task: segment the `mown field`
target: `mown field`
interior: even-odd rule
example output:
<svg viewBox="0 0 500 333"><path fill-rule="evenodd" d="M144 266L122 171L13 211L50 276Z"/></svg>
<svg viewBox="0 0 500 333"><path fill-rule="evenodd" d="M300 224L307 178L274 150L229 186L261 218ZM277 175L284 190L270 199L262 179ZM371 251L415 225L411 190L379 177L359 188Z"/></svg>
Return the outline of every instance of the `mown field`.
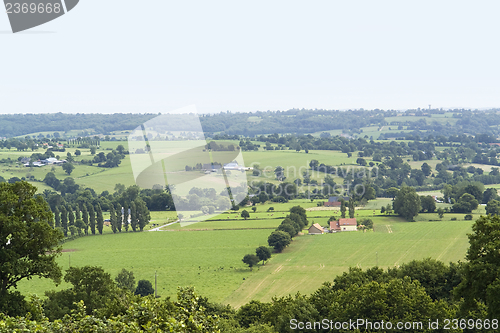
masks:
<svg viewBox="0 0 500 333"><path fill-rule="evenodd" d="M332 281L335 276L355 266L363 268L369 268L378 265L384 268L393 267L412 260L430 257L446 262L463 260L468 244L467 234L471 229L472 221L424 222L402 222L398 217L387 218L374 220L380 232L347 232L335 234L313 235L298 236L282 254L274 255L270 261L252 272L249 278L245 280L237 290L223 301L237 308L253 299L264 301L270 301L272 297L298 293L307 294L314 292L323 282Z"/></svg>
<svg viewBox="0 0 500 333"><path fill-rule="evenodd" d="M161 296L175 296L177 286L194 285L201 294L208 297L213 301L221 302L240 286L241 282L251 274L241 260L245 254L254 252L255 248L266 243L269 230L229 230L225 231L189 232L151 232L112 234L84 237L64 244L64 252L57 262L66 270L71 260L71 266L95 265L101 266L114 277L123 268L133 271L136 279L146 279L154 283L155 270L158 277L158 291ZM19 285L19 290L24 294L33 293L43 295L44 291L53 289L57 290L69 287L66 283L61 284L58 288L49 280L35 278L30 281L22 281Z"/></svg>
<svg viewBox="0 0 500 333"><path fill-rule="evenodd" d="M255 251L256 246L267 245L267 237L279 224L292 206L299 204L306 208L310 223L318 223L324 226L328 225L328 218L333 215L340 216L338 209L318 210L315 202L297 200L284 204L273 204L257 205L257 213L250 211L250 219L244 220L240 215L241 211L222 214L209 221L197 223L182 228L179 223L164 227L163 231L113 234L106 227L104 235L88 236L63 244L64 252L57 262L66 270L70 263L74 266L93 265L101 266L114 277L123 267L135 272L136 280L147 279L153 282L155 270L158 277L158 288L160 296L175 296L177 286L193 285L204 295L215 301L240 306L252 299L269 301L272 296L313 292L324 282L329 281L352 266L367 268L378 264L382 267L391 267L411 260L431 257L447 262L463 259L468 243L466 234L470 231L472 221L463 221L463 214L446 214L442 220L435 214L422 214L417 217L417 222L407 222L398 217L382 215L378 208L391 199L379 199L372 202L373 208L356 210L357 218L371 218L375 224L375 232L348 232L336 234L310 235L304 229L304 234L295 238L290 247L280 254L273 254L271 261L250 271L241 261L244 255ZM21 282L19 290L25 294L36 293L42 296L45 290L68 288L64 282L57 288L50 280L35 279ZM176 212L152 212L152 222L161 226L176 219ZM484 207L473 213L476 219ZM274 212L267 212L268 207L274 207ZM450 221L453 216L458 221Z"/></svg>

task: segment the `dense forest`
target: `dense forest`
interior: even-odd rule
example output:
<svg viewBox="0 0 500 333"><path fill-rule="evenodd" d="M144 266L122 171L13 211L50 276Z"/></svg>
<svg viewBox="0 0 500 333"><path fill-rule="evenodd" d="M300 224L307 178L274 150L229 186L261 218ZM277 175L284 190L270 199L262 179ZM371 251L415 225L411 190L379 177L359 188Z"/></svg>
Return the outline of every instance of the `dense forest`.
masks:
<svg viewBox="0 0 500 333"><path fill-rule="evenodd" d="M94 133L106 135L113 131L127 130L131 130L157 115L151 114L70 114L56 113L54 114L4 114L0 115L0 137L7 137L20 136L36 132L57 131L64 132L68 130L84 130L93 129Z"/></svg>
<svg viewBox="0 0 500 333"><path fill-rule="evenodd" d="M362 127L371 126L393 126L395 131L388 133L381 133L379 138L411 137L420 136L424 133L436 135L481 134L499 135L500 115L497 109L483 111L458 109L445 111L441 109L396 111L392 110L350 110L346 111L332 110L320 110L292 109L287 111L276 111L240 113L225 112L201 115L200 120L205 133L212 135L217 134L240 135L251 137L262 134L285 133L301 134L333 130L339 130L352 135L362 135ZM0 137L11 137L46 131L93 130L93 134L100 134L107 135L114 131L131 130L158 115L156 114L57 114L20 114L0 115ZM432 115L442 115L446 112L453 112L453 117L456 122L438 122ZM387 120L386 117L394 117L402 115L415 116L415 120L404 119L400 120ZM405 128L405 132L395 130Z"/></svg>

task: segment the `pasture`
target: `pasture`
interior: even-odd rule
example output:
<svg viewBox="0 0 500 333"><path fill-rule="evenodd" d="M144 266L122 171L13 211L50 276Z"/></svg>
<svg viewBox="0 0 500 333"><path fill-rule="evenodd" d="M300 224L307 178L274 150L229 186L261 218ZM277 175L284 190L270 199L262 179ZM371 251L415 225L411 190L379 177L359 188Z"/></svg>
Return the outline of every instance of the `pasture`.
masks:
<svg viewBox="0 0 500 333"><path fill-rule="evenodd" d="M402 222L398 217L387 217L373 220L381 232L346 232L334 234L314 235L305 235L297 237L281 254L274 255L270 261L252 272L249 278L245 280L237 290L223 301L237 308L253 299L264 301L270 301L273 296L283 296L297 293L308 294L313 292L325 282L332 281L335 276L347 271L349 267L357 266L365 269L377 265L383 268L393 267L412 260L430 257L446 262L463 260L468 244L468 239L466 235L471 229L472 221L428 222Z"/></svg>
<svg viewBox="0 0 500 333"><path fill-rule="evenodd" d="M158 292L162 297L175 296L178 286L195 286L200 294L216 302L221 302L240 286L241 282L251 274L241 260L245 254L253 253L256 247L267 244L268 230L236 230L193 232L152 232L109 234L84 237L64 243L64 252L57 260L63 269L67 269L71 260L71 266L79 266L90 265L101 266L114 278L123 267L134 272L136 282L141 279L146 279L154 283L155 270L158 277ZM57 290L68 288L69 284L63 283L57 288L50 280L35 278L29 281L22 281L19 285L19 290L24 294L34 293L43 296L45 290Z"/></svg>
<svg viewBox="0 0 500 333"><path fill-rule="evenodd" d="M373 201L375 209L361 209L356 211L356 218L371 218L375 225L375 231L314 235L299 235L282 254L274 254L270 261L251 270L244 265L241 260L245 254L254 253L256 247L267 244L267 237L279 224L292 206L299 204L306 208L309 222L326 226L331 215L340 216L338 209L318 210L315 203L308 200L294 200L288 203L259 205L255 214L249 208L250 218L245 220L240 216L241 210L218 215L211 220L182 227L178 223L162 228L169 231L112 234L107 226L104 235L89 236L66 242L63 246L65 252L57 260L65 270L71 262L72 266L96 265L101 266L114 277L123 268L134 271L136 280L147 279L153 282L155 270L158 277L158 289L161 296L175 296L177 286L195 286L200 293L213 301L226 303L238 307L252 299L268 301L275 295L281 296L298 292L305 293L313 292L324 282L329 281L352 266L367 268L377 265L386 268L416 259L431 257L447 262L462 260L468 245L467 233L471 230L472 221L463 221L464 214L446 214L442 220L435 214L421 214L416 218L417 222L407 222L396 216L382 215L377 208L391 199L380 199ZM56 288L50 280L36 279L24 281L18 287L23 294L35 293L41 295L47 290L68 288L65 282ZM152 223L163 225L176 219L176 212L152 212ZM485 207L481 207L473 214L476 219ZM270 206L276 207L274 212L266 212ZM458 221L450 221L453 216Z"/></svg>

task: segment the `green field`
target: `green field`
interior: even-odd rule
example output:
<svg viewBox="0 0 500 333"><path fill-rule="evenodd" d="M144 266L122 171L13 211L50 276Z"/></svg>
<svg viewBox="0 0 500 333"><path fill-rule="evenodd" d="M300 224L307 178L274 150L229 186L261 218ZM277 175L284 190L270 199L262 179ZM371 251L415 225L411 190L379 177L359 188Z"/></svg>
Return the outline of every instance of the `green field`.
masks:
<svg viewBox="0 0 500 333"><path fill-rule="evenodd" d="M313 235L304 235L296 238L292 243L282 254L276 255L265 265L253 271L250 278L246 279L237 290L223 301L237 308L253 299L264 301L270 301L273 296L282 296L299 292L305 294L311 293L321 286L323 282L332 281L335 276L347 270L353 266L368 268L377 265L384 268L393 267L412 260L430 257L446 262L463 260L468 244L467 234L471 229L472 221L432 222L400 222L399 218L386 218L382 221L375 222L383 232L347 232L335 234Z"/></svg>
<svg viewBox="0 0 500 333"><path fill-rule="evenodd" d="M226 231L186 232L149 232L112 234L84 237L64 244L64 254L57 260L64 269L68 268L70 259L72 266L97 265L101 266L114 277L123 268L134 271L136 281L144 278L153 282L156 270L158 278L158 291L161 296L175 296L177 286L194 285L203 296L209 297L211 301L221 302L239 287L244 278L248 278L251 273L245 266L241 260L245 254L253 252L255 248L266 243L269 230L230 230ZM24 293L35 293L42 296L45 290L67 288L65 282L56 288L50 280L36 278L30 281L23 280L19 285L19 290Z"/></svg>
<svg viewBox="0 0 500 333"><path fill-rule="evenodd" d="M352 266L367 268L378 264L382 267L391 267L411 260L431 257L447 262L463 259L468 243L466 235L473 222L463 220L463 214L446 214L442 222L404 222L399 217L381 215L377 209L356 210L357 218L368 217L375 222L375 232L350 232L310 236L305 229L305 235L298 236L282 254L275 254L267 264L251 271L240 261L245 254L253 253L256 247L267 244L267 237L278 226L290 207L299 202L291 202L286 204L274 204L275 212L264 211L269 204L258 206L257 214L250 211L251 217L247 220L242 219L239 212L226 213L215 217L216 221L199 222L185 227L176 224L163 228L170 231L113 234L105 228L105 235L88 236L64 243L64 252L57 262L66 270L71 259L71 266L95 265L101 266L114 277L123 267L134 271L136 279L147 279L153 282L155 270L158 275L158 289L161 296L175 296L177 286L193 285L205 296L216 302L223 302L238 307L252 299L269 301L271 297L297 293L309 293L315 290L324 282L329 281ZM51 281L36 278L30 281L22 281L18 287L23 294L35 293L42 295L45 290L68 288L66 283L56 288ZM331 215L338 215L338 209L316 210L313 203L302 200L302 204L308 205L308 221L326 226ZM175 212L152 212L152 222L161 225L176 219ZM416 221L439 220L437 214L420 214ZM377 199L377 206L390 199ZM459 221L449 221L453 217Z"/></svg>
<svg viewBox="0 0 500 333"><path fill-rule="evenodd" d="M303 173L309 170L309 164L311 160L315 159L328 165L355 165L357 153L355 151L349 159L346 154L338 151L312 151L308 153L291 150L282 150L278 151L244 151L243 155L246 167L258 164L265 173L260 177L253 177L251 171L247 172L249 181L263 181L276 182L274 175L274 170L279 164L285 168L285 175L289 181L303 177ZM85 187L92 187L98 194L106 190L112 192L115 185L119 183L130 186L135 184L130 157L126 156L121 162L120 166L116 168L101 168L101 167L76 164L75 168L70 177L74 178L76 183ZM47 166L30 168L16 163L8 164L3 162L0 166L0 174L6 179L14 177L22 178L32 176L38 181L42 181L48 172L53 172L61 181L68 176L60 166ZM34 152L20 152L12 150L0 149L0 159L10 158L16 162L19 156L28 157ZM119 141L111 142L101 142L101 147L97 150L97 154L101 152L107 153L121 144L127 149L128 145L126 141ZM89 149L80 149L82 155L75 157L75 161L93 158ZM61 159L65 159L68 151L74 156L77 147L67 148L65 152L55 152ZM187 161L180 161L176 167L179 171L187 164L195 164L189 155ZM312 172L311 178L320 181L324 178L324 173ZM217 152L217 156L223 157L226 152ZM182 149L182 143L187 144L181 141L181 146L176 149ZM169 146L165 142L165 149ZM164 142L159 142L160 147Z"/></svg>

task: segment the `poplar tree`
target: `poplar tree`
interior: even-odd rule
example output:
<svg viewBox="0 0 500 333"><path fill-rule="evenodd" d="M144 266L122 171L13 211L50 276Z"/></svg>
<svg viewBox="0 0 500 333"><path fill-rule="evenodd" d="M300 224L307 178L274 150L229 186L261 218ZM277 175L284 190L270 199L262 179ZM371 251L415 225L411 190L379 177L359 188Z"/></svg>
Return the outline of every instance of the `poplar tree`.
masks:
<svg viewBox="0 0 500 333"><path fill-rule="evenodd" d="M67 236L68 230L68 214L66 208L63 206L62 205L60 209L61 215L61 225L63 229L64 236Z"/></svg>
<svg viewBox="0 0 500 333"><path fill-rule="evenodd" d="M123 218L122 213L121 209L122 209L121 205L118 203L116 203L116 225L119 233L120 231L121 233Z"/></svg>
<svg viewBox="0 0 500 333"><path fill-rule="evenodd" d="M55 225L56 228L60 228L61 226L61 217L59 209L56 207L54 211Z"/></svg>
<svg viewBox="0 0 500 333"><path fill-rule="evenodd" d="M129 226L129 206L128 202L126 202L123 208L123 222L125 229L126 232L128 232Z"/></svg>
<svg viewBox="0 0 500 333"><path fill-rule="evenodd" d="M130 205L130 224L133 231L134 232L136 232L137 226L137 214L136 205L134 201L132 201Z"/></svg>
<svg viewBox="0 0 500 333"><path fill-rule="evenodd" d="M88 235L89 221L88 210L86 204L83 204L82 207L82 219L84 223L85 226L84 227L85 234Z"/></svg>
<svg viewBox="0 0 500 333"><path fill-rule="evenodd" d="M346 216L346 203L344 199L343 198L340 200L341 204L340 210L341 212L341 218L345 218Z"/></svg>
<svg viewBox="0 0 500 333"><path fill-rule="evenodd" d="M90 229L92 234L95 235L95 213L94 208L92 204L90 204L88 208L89 218L89 223Z"/></svg>
<svg viewBox="0 0 500 333"><path fill-rule="evenodd" d="M115 212L115 210L113 204L111 204L110 207L109 211L110 213L110 222L112 229L113 233L116 233L117 231L117 218Z"/></svg>
<svg viewBox="0 0 500 333"><path fill-rule="evenodd" d="M353 197L352 196L349 200L348 204L349 212L349 216L350 218L354 218L355 216L355 206Z"/></svg>
<svg viewBox="0 0 500 333"><path fill-rule="evenodd" d="M149 223L150 219L150 213L145 202L141 199L137 198L139 199L136 199L136 209L138 221L138 224L140 231L143 231L143 228Z"/></svg>
<svg viewBox="0 0 500 333"><path fill-rule="evenodd" d="M104 222L103 217L103 213L100 205L99 202L96 206L97 224L97 228L100 234L102 235L103 229L103 224Z"/></svg>
<svg viewBox="0 0 500 333"><path fill-rule="evenodd" d="M80 210L78 205L75 205L74 210L75 208L75 220L81 219Z"/></svg>
<svg viewBox="0 0 500 333"><path fill-rule="evenodd" d="M68 206L67 210L68 212L68 216L69 226L75 225L75 216L71 208L71 206Z"/></svg>

